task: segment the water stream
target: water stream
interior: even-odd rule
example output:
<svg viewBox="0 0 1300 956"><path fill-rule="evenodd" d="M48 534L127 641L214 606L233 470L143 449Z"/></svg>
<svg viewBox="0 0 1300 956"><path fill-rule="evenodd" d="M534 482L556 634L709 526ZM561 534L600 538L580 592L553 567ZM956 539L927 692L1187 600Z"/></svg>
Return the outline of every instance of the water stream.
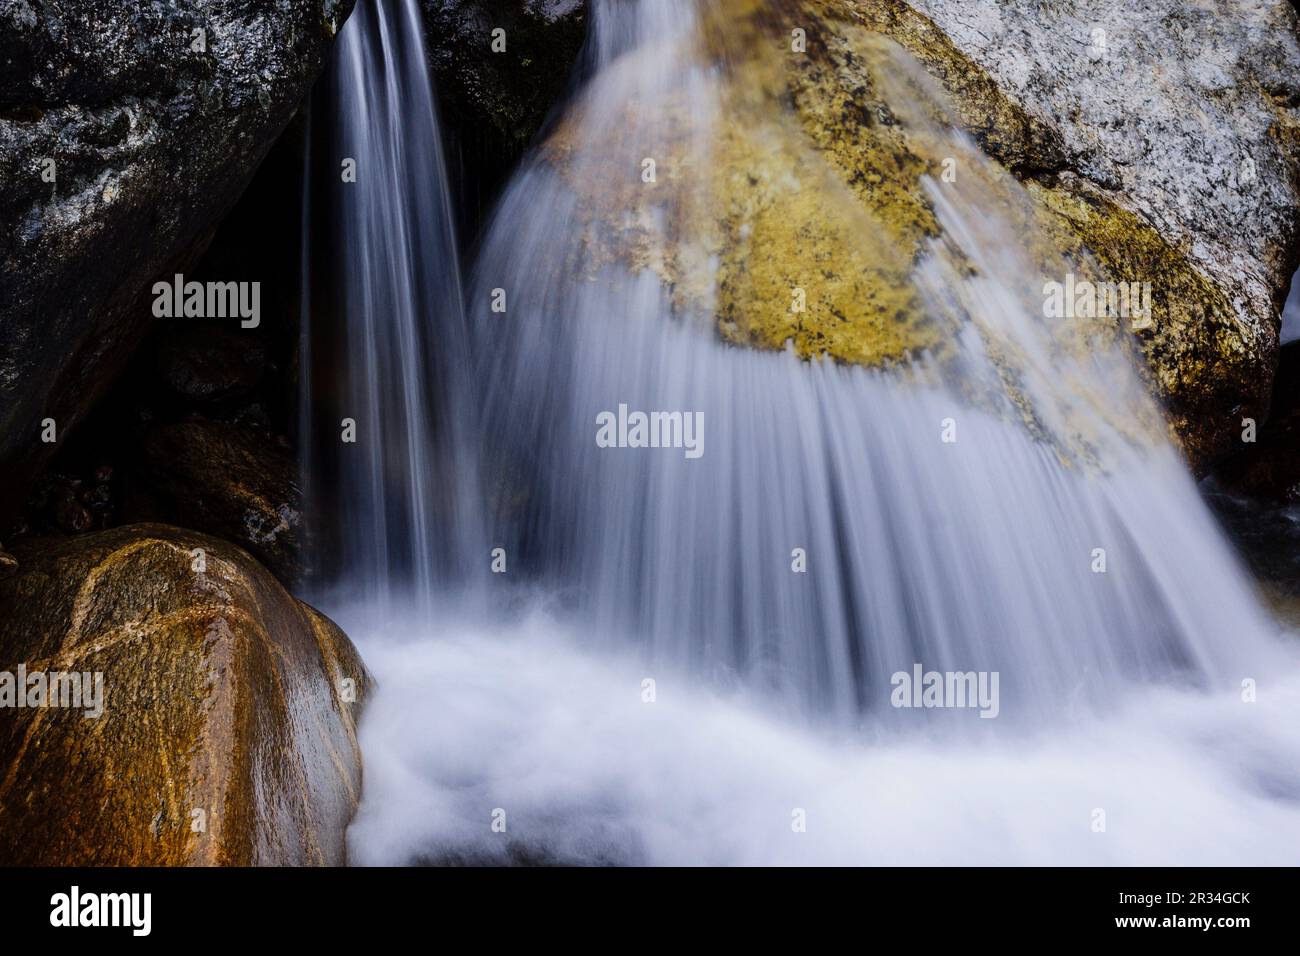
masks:
<svg viewBox="0 0 1300 956"><path fill-rule="evenodd" d="M341 339L310 358L311 487L332 535L312 597L348 629L380 681L362 724L367 789L349 840L355 862L924 863L1295 863L1300 837L1300 688L1292 645L1264 610L1152 413L1122 344L1097 342L1073 358L1044 318L1016 186L995 183L971 143L925 109L899 115L976 172L968 189L928 188L944 236L915 267L912 283L935 317L953 326L953 349L885 372L724 345L705 310L676 300L656 275L591 237L593 217L614 213L677 252L698 238L668 229L697 198L667 188L624 209L586 188L619 168L636 184L641 160L674 136L694 168L706 168L725 118L725 69L698 44L700 8L693 0L595 1L582 88L559 123L565 151L537 150L515 174L486 232L462 301L434 101L420 47L416 0L362 3L339 38L332 151L357 160L357 182L331 184L328 226L313 218L311 243L325 246ZM894 674L923 671L997 674L995 707L896 707ZM601 418L636 411L676 413L699 429L675 448L601 447ZM338 447L343 418L355 420L358 441ZM1243 701L1243 680L1258 683L1258 701Z"/></svg>

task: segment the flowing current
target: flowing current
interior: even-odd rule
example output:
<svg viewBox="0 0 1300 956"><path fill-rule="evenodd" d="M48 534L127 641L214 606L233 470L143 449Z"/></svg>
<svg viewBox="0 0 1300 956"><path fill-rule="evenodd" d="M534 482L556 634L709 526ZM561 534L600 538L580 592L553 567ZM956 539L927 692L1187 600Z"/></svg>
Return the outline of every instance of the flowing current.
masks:
<svg viewBox="0 0 1300 956"><path fill-rule="evenodd" d="M973 173L963 189L926 184L943 236L913 265L909 281L930 315L952 329L951 349L882 371L723 344L708 309L719 292L716 251L697 255L705 299L678 297L649 262L683 261L709 244L701 224L717 211L700 172L721 161L720 133L736 110L732 58L708 46L708 6L689 0L595 0L580 89L511 182L482 240L462 303L437 126L414 0L361 3L340 38L329 133L316 137L314 215L306 417L314 451L307 470L320 542L313 595L351 634L380 682L362 721L366 793L348 839L355 863L1295 863L1300 837L1300 687L1289 639L1261 608L1176 454L1161 434L1121 343L1091 342L1083 358L1062 348L1041 307L1042 275L1024 238L1026 196L995 178L911 63L884 58L886 92L900 103L920 95L930 108L899 109L899 122ZM996 675L982 707L897 707L895 674ZM600 426L639 411L679 414L676 448L602 447ZM785 140L791 120L772 102L769 131L792 190L829 188L817 155ZM336 182L343 158L356 160L356 182Z"/></svg>
<svg viewBox="0 0 1300 956"><path fill-rule="evenodd" d="M338 241L305 250L302 374L305 435L309 436L304 486L317 533L312 588L328 584L334 599L363 603L377 621L415 614L427 625L431 611L432 585L466 549L462 539L474 521L459 511L457 453L463 436L451 380L468 363L468 342L456 245L433 91L428 77L419 4L402 0L359 3L340 38L329 86L329 115L312 117L318 129L310 148L306 235L331 234Z"/></svg>

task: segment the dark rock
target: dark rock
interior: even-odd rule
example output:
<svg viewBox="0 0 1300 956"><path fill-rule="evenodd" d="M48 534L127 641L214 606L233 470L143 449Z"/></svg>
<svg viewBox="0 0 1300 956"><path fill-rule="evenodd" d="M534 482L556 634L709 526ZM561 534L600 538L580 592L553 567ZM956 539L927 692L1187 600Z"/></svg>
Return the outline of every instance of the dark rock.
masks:
<svg viewBox="0 0 1300 956"><path fill-rule="evenodd" d="M161 504L172 521L230 540L251 552L285 582L293 582L301 575L300 544L303 517L296 463L286 444L259 430L241 425L206 421L190 421L152 426L143 439L142 456L134 471L153 502Z"/></svg>
<svg viewBox="0 0 1300 956"><path fill-rule="evenodd" d="M103 465L96 468L78 467L78 463L68 460L56 460L56 466L40 478L19 522L14 527L16 537L28 534L80 534L93 530L101 530L116 522L116 496L111 467Z"/></svg>
<svg viewBox="0 0 1300 956"><path fill-rule="evenodd" d="M101 706L8 709L0 727L0 859L11 865L270 865L343 864L346 858L345 831L360 796L361 760L354 721L371 679L350 640L332 621L295 599L244 551L217 539L160 525L134 525L56 542L33 539L18 545L22 568L0 584L0 668L102 674Z"/></svg>
<svg viewBox="0 0 1300 956"><path fill-rule="evenodd" d="M1238 451L1219 464L1213 473L1218 487L1231 493L1274 504L1300 505L1300 340L1282 347L1268 421L1256 429L1254 442L1240 442Z"/></svg>
<svg viewBox="0 0 1300 956"><path fill-rule="evenodd" d="M50 416L65 436L110 383L152 320L150 286L157 277L193 264L217 221L228 211L322 68L335 33L352 8L351 0L284 0L272 6L255 0L179 0L166 4L125 4L103 0L66 0L58 4L19 1L0 8L0 220L6 225L0 235L0 527L8 523L22 500L22 491L54 447L39 441L40 421Z"/></svg>
<svg viewBox="0 0 1300 956"><path fill-rule="evenodd" d="M561 101L586 36L586 0L420 0L425 13L427 53L434 72L443 125L451 144L449 161L452 175L459 180L463 223L472 229L492 202L505 177L539 132L553 107ZM493 29L505 30L506 50L498 54L491 50Z"/></svg>
<svg viewBox="0 0 1300 956"><path fill-rule="evenodd" d="M75 534L87 531L92 527L93 518L89 510L83 503L80 483L74 480L65 480L59 482L53 494L50 510L50 516L58 529L69 534Z"/></svg>
<svg viewBox="0 0 1300 956"><path fill-rule="evenodd" d="M212 406L247 397L256 389L266 368L267 354L264 345L247 331L225 329L208 324L173 323L164 327L165 334L159 343L157 357L157 374L177 397L194 404Z"/></svg>

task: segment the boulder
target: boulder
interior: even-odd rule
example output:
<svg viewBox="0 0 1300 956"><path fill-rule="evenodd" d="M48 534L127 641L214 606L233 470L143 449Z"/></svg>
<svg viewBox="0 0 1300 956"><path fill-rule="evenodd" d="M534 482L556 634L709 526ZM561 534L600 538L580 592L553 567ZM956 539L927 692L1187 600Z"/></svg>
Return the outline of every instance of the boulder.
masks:
<svg viewBox="0 0 1300 956"><path fill-rule="evenodd" d="M1111 271L1153 283L1156 297L1156 327L1140 336L1152 376L1194 461L1203 462L1234 450L1244 418L1265 415L1278 346L1279 318L1292 272L1300 261L1300 30L1295 9L1285 0L1226 0L1212 4L1181 0L1101 0L1085 5L1007 0L909 0L972 67L993 80L1036 126L1051 132L1060 150L1050 163L1031 172L1033 184ZM923 29L912 30L912 43L919 43ZM931 61L942 72L945 56Z"/></svg>
<svg viewBox="0 0 1300 956"><path fill-rule="evenodd" d="M144 434L141 457L132 464L133 476L171 519L185 526L232 541L249 551L286 583L295 582L301 570L300 551L303 515L296 463L286 444L260 430L246 425L197 420L154 424Z"/></svg>
<svg viewBox="0 0 1300 956"><path fill-rule="evenodd" d="M0 585L0 667L11 674L84 674L82 697L58 700L80 705L8 708L0 729L0 859L10 865L292 865L345 863L344 833L360 795L361 761L356 735L357 710L371 679L347 636L327 618L291 597L266 570L240 549L210 537L161 525L132 525L60 541L28 541L14 546L22 566ZM94 695L92 675L103 675L100 696Z"/></svg>
<svg viewBox="0 0 1300 956"><path fill-rule="evenodd" d="M1062 4L999 0L780 0L727 0L704 9L699 49L685 55L719 63L716 114L703 155L691 133L693 104L678 94L654 95L653 143L640 117L647 105L630 100L608 123L598 149L574 148L585 119L583 102L552 131L540 153L574 189L579 230L596 266L609 258L659 275L683 311L711 314L723 340L868 366L902 363L925 351L942 359L957 330L917 293L914 267L929 250L942 249L943 231L929 189L954 161L962 167L954 189L979 189L1015 223L1043 280L1063 281L1066 266L1082 280L1151 284L1151 315L1139 323L1112 321L1103 339L1130 338L1145 357L1143 372L1192 462L1200 467L1234 448L1243 417L1264 418L1277 354L1278 314L1300 249L1300 53L1295 14L1283 0L1238 0L1211 6L1179 0L1098 0L1087 24ZM968 132L983 156L966 158L950 127ZM645 156L657 161L657 184L648 189L638 175ZM640 54L659 58L683 55L676 48Z"/></svg>
<svg viewBox="0 0 1300 956"><path fill-rule="evenodd" d="M434 74L444 132L451 144L449 170L460 186L456 195L465 229L471 234L490 206L503 180L531 143L554 106L562 99L586 35L587 0L420 0L425 17L426 52ZM494 29L504 30L505 51L492 52Z"/></svg>
<svg viewBox="0 0 1300 956"><path fill-rule="evenodd" d="M183 270L196 260L213 228L240 195L266 151L292 116L324 64L333 38L352 6L351 0L181 0L166 4L125 4L104 0L66 0L57 4L17 0L0 8L0 258L0 527L10 522L24 489L55 445L40 441L41 421L52 417L64 436L100 396L136 345L152 317L150 289L157 276ZM256 281L257 275L226 276L230 281Z"/></svg>

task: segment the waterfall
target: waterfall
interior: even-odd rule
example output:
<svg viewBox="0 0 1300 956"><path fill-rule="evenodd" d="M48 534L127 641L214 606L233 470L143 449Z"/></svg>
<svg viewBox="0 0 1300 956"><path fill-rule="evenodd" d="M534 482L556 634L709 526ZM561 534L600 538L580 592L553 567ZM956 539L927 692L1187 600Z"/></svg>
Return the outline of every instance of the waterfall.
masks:
<svg viewBox="0 0 1300 956"><path fill-rule="evenodd" d="M472 309L484 362L486 431L502 455L490 468L529 498L498 509L497 534L549 588L567 591L595 641L634 643L654 662L764 687L793 709L854 720L865 709L890 718L890 676L921 662L940 671L998 671L1013 720L1042 721L1068 701L1111 697L1126 683L1168 680L1228 689L1269 653L1269 626L1171 447L1155 434L1136 447L1121 423L1139 423L1149 409L1127 355L1101 342L1075 367L1054 351L1038 292L1005 197L989 188L930 189L948 245L979 274L963 277L945 250L935 248L913 278L936 314L960 306L969 323L956 327L957 361L923 363L910 377L721 345L707 315L683 314L653 271L624 269L588 237L589 209L574 184L619 170L639 188L639 163L673 135L653 109L628 118L625 103L688 103L692 155L679 165L705 169L720 115L714 65L697 63L690 39L702 30L690 4L596 5L596 78L566 118L566 164L539 155L514 181L483 246ZM698 413L705 427L702 454L597 447L597 416L620 408ZM1017 367L1040 434L1032 439L1010 400L975 405L965 393L1000 388L988 341L1015 344ZM676 185L635 213L655 223L683 217ZM942 150L978 170L978 151L953 131L935 128ZM1091 461L1062 459L1081 429L1087 430ZM663 239L665 259L695 240L690 234ZM503 316L489 307L493 289L504 289L510 306ZM952 421L956 441L942 441L943 422Z"/></svg>
<svg viewBox="0 0 1300 956"><path fill-rule="evenodd" d="M908 62L883 61L904 121L971 172L971 189L926 185L942 233L911 268L912 290L949 336L947 350L876 370L725 344L713 322L718 266L697 231L711 199L673 170L708 170L728 118L724 62L700 42L707 8L688 0L595 1L581 91L510 183L484 236L462 312L433 105L419 54L415 3L361 4L339 43L336 154L358 157L359 182L332 186L340 253L333 272L344 336L337 408L354 409L361 440L335 454L342 574L326 606L356 638L381 684L363 727L368 782L349 845L358 862L1283 862L1300 834L1297 716L1300 682L1281 676L1257 706L1241 703L1243 681L1294 673L1294 663L1162 431L1123 340L1097 332L1072 351L1044 315L1025 194L1000 178L944 114L942 98ZM996 710L898 707L894 675L924 671L999 675ZM673 414L674 447L604 447L635 412ZM692 261L703 296L668 287L655 263ZM642 191L643 159L676 148L657 191ZM821 182L817 156L796 154L790 172ZM1088 829L1098 807L1114 820L1110 839ZM404 621L393 607L394 580L415 611Z"/></svg>
<svg viewBox="0 0 1300 956"><path fill-rule="evenodd" d="M435 101L423 45L421 12L417 0L374 0L360 3L340 38L328 84L327 128L309 156L313 219L309 239L331 235L333 243L311 243L319 252L305 255L302 379L309 454L306 470L313 508L315 587L340 600L359 601L384 616L399 608L429 617L433 582L447 580L461 550L456 544L474 520L462 511L464 482L455 470L467 457L454 453L464 431L453 383L468 363L468 345L456 242Z"/></svg>

